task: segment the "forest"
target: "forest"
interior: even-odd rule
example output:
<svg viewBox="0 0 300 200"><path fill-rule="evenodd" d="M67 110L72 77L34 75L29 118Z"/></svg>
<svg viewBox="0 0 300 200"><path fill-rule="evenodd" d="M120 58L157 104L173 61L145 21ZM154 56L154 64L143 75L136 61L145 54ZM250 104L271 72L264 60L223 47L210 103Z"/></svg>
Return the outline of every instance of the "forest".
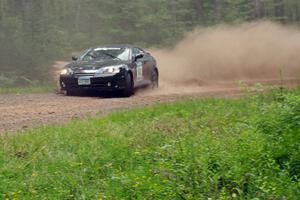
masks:
<svg viewBox="0 0 300 200"><path fill-rule="evenodd" d="M188 32L198 27L206 27L224 23L229 24L239 24L245 22L260 20L271 20L279 23L299 25L300 21L300 0L171 0L131 0L125 1L113 0L0 0L0 87L19 86L50 82L51 78L49 74L54 61L61 59L69 59L71 52L77 52L92 46L111 43L130 43L144 47L172 47Z"/></svg>

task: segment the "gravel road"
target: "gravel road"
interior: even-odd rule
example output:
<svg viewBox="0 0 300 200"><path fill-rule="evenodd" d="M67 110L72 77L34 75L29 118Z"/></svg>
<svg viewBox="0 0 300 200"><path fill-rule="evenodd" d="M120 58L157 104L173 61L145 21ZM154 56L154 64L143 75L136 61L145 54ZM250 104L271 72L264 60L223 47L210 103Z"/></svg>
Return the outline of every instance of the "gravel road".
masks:
<svg viewBox="0 0 300 200"><path fill-rule="evenodd" d="M50 124L60 124L69 121L74 118L83 118L97 114L101 114L104 115L117 110L121 110L152 105L159 103L167 103L185 99L196 98L207 96L229 97L242 94L242 90L232 84L224 85L223 83L223 88L219 85L207 87L194 86L184 87L162 87L156 91L142 91L129 98L89 96L81 97L70 97L59 94L52 93L30 94L0 95L0 133L6 133L20 131L30 128L38 127Z"/></svg>

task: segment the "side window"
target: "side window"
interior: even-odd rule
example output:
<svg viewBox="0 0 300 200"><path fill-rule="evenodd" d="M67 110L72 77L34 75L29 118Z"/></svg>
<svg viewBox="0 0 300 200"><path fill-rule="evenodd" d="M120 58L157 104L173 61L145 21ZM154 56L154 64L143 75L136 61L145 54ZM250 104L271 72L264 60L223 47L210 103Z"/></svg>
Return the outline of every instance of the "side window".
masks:
<svg viewBox="0 0 300 200"><path fill-rule="evenodd" d="M145 52L141 49L138 48L138 54L145 54Z"/></svg>
<svg viewBox="0 0 300 200"><path fill-rule="evenodd" d="M133 52L132 50L133 54L133 57L137 56L139 51L138 50L137 48L133 48Z"/></svg>
<svg viewBox="0 0 300 200"><path fill-rule="evenodd" d="M136 56L140 54L144 54L145 52L142 50L138 48L133 48L133 56Z"/></svg>

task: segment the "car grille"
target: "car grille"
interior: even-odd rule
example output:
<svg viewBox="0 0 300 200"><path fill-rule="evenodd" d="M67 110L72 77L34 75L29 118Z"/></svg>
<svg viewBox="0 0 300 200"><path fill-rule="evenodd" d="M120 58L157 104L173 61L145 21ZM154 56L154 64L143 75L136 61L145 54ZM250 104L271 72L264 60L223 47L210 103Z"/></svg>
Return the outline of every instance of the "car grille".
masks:
<svg viewBox="0 0 300 200"><path fill-rule="evenodd" d="M76 77L89 76L93 77L95 74L96 73L75 73L75 75Z"/></svg>
<svg viewBox="0 0 300 200"><path fill-rule="evenodd" d="M92 77L95 75L97 70L77 70L79 71L75 71L75 74L74 72L75 77L89 76Z"/></svg>

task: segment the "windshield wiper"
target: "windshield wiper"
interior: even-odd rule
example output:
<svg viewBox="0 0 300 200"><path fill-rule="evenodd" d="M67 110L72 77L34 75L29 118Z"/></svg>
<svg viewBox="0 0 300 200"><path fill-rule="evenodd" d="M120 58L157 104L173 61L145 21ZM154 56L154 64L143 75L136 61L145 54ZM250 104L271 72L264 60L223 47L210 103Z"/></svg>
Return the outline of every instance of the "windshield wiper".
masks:
<svg viewBox="0 0 300 200"><path fill-rule="evenodd" d="M110 54L109 53L101 52L102 54L112 57L110 58L115 58L122 61L123 60L118 57Z"/></svg>
<svg viewBox="0 0 300 200"><path fill-rule="evenodd" d="M94 59L97 57L93 55L89 52L90 53L85 54L93 58Z"/></svg>

